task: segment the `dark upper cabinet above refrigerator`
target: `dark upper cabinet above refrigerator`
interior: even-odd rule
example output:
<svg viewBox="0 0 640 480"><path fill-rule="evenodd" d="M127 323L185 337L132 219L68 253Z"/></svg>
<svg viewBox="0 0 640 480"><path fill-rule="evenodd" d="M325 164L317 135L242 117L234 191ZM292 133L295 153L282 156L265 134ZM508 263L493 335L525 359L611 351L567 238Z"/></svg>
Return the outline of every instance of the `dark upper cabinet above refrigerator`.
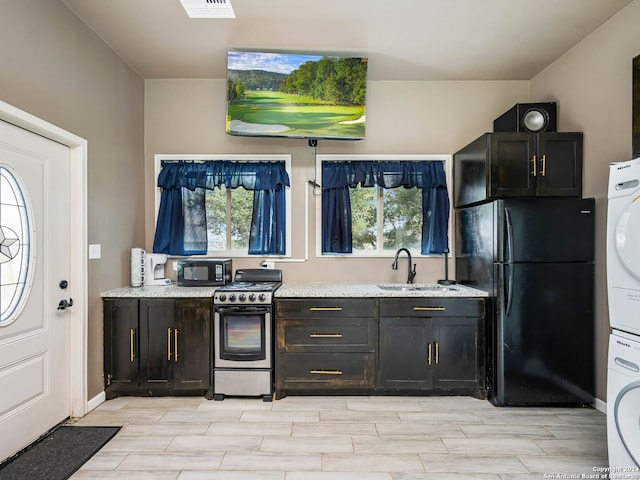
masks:
<svg viewBox="0 0 640 480"><path fill-rule="evenodd" d="M570 132L544 132L538 133L516 132L501 132L497 133L486 133L453 155L454 200L454 208L497 198L554 196L565 197L582 197L582 172L583 134Z"/></svg>

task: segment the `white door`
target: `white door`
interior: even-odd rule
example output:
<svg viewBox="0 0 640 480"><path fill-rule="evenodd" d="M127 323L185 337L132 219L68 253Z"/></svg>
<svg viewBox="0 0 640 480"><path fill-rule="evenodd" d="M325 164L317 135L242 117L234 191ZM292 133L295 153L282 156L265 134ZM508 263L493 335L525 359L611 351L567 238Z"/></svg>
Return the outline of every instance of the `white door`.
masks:
<svg viewBox="0 0 640 480"><path fill-rule="evenodd" d="M60 301L70 301L70 255L69 188L70 152L68 147L0 120L0 123L0 352L0 461L23 448L70 415L70 330L69 309L58 309Z"/></svg>

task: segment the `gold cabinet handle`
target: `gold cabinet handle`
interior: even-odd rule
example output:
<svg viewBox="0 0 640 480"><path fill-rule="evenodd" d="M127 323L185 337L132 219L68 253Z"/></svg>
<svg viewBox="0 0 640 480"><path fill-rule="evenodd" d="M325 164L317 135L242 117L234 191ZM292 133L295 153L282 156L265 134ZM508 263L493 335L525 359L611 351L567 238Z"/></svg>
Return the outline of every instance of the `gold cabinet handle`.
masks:
<svg viewBox="0 0 640 480"><path fill-rule="evenodd" d="M541 159L542 166L541 171L541 175L544 176L546 175L546 155L543 155Z"/></svg>
<svg viewBox="0 0 640 480"><path fill-rule="evenodd" d="M435 364L438 365L439 363L439 342L435 342Z"/></svg>
<svg viewBox="0 0 640 480"><path fill-rule="evenodd" d="M427 359L428 365L431 365L432 363L432 345L430 342L428 345L428 355Z"/></svg>
<svg viewBox="0 0 640 480"><path fill-rule="evenodd" d="M534 177L537 176L537 172L536 157L537 156L533 155L531 161L533 165L532 164L532 168L531 175L532 173Z"/></svg>
<svg viewBox="0 0 640 480"><path fill-rule="evenodd" d="M174 361L177 362L179 357L178 348L178 336L179 332L177 328L175 328L174 331Z"/></svg>
<svg viewBox="0 0 640 480"><path fill-rule="evenodd" d="M342 307L310 307L309 310L312 311L342 311Z"/></svg>
<svg viewBox="0 0 640 480"><path fill-rule="evenodd" d="M133 363L135 359L135 329L131 328L133 329L130 329L130 361Z"/></svg>
<svg viewBox="0 0 640 480"><path fill-rule="evenodd" d="M167 357L170 362L171 358L171 354L172 356L171 349L171 337L172 329L170 328L168 328L167 341Z"/></svg>
<svg viewBox="0 0 640 480"><path fill-rule="evenodd" d="M313 333L309 334L310 338L342 338L343 335L340 333Z"/></svg>
<svg viewBox="0 0 640 480"><path fill-rule="evenodd" d="M415 311L445 311L446 309L446 307L424 307L414 306L413 309Z"/></svg>
<svg viewBox="0 0 640 480"><path fill-rule="evenodd" d="M311 369L309 374L328 375L341 375L344 373L340 370L336 370L316 369Z"/></svg>

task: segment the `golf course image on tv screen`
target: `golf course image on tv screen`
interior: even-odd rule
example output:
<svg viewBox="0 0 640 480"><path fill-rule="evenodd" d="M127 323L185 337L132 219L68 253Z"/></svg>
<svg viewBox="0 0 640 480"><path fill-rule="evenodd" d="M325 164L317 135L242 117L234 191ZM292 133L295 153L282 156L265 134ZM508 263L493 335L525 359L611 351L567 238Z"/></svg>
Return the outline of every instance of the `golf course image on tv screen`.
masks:
<svg viewBox="0 0 640 480"><path fill-rule="evenodd" d="M337 139L354 140L363 139L365 135L366 105L367 59L362 57L235 51L229 51L227 55L227 101L226 132L231 135L250 136L268 136L319 139Z"/></svg>

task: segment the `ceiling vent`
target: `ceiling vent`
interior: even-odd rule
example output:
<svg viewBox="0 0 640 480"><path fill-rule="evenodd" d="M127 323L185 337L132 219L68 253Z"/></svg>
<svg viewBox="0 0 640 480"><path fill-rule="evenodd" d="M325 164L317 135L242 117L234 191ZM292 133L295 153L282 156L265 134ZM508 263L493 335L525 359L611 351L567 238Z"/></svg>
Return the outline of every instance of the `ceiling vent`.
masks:
<svg viewBox="0 0 640 480"><path fill-rule="evenodd" d="M229 0L179 0L190 18L235 18L235 13Z"/></svg>

